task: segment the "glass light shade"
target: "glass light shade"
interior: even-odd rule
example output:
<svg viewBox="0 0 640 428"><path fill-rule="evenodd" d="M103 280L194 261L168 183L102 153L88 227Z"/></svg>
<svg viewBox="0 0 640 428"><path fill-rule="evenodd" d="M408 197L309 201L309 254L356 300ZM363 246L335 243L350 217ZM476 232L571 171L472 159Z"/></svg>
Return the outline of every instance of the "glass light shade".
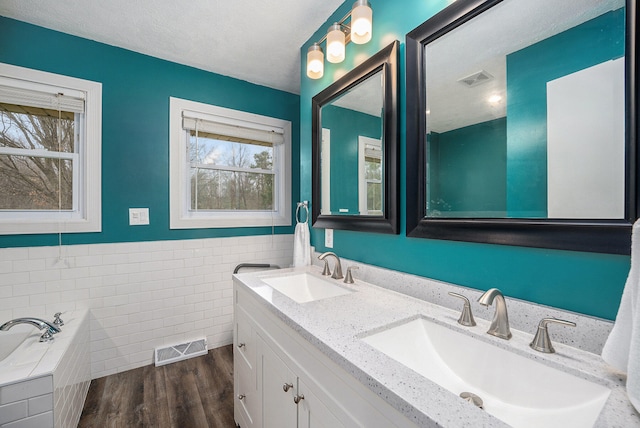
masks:
<svg viewBox="0 0 640 428"><path fill-rule="evenodd" d="M318 79L323 76L324 66L324 55L322 49L319 44L315 43L309 47L307 55L307 76L312 79Z"/></svg>
<svg viewBox="0 0 640 428"><path fill-rule="evenodd" d="M345 58L345 35L342 30L340 25L336 23L330 27L327 36L327 60L332 63L338 63L342 62Z"/></svg>
<svg viewBox="0 0 640 428"><path fill-rule="evenodd" d="M372 10L367 0L359 0L354 3L351 14L351 41L357 44L364 44L371 40L372 34Z"/></svg>

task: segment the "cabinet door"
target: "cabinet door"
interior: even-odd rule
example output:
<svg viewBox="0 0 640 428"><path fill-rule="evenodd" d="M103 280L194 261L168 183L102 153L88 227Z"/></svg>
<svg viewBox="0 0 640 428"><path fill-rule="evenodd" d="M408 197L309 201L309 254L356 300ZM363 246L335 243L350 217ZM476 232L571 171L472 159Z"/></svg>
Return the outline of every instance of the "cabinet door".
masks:
<svg viewBox="0 0 640 428"><path fill-rule="evenodd" d="M235 306L234 348L234 419L243 428L261 427L260 416L260 406L261 402L257 385L256 365L255 361L257 352L256 333L250 318L241 307Z"/></svg>
<svg viewBox="0 0 640 428"><path fill-rule="evenodd" d="M255 381L253 372L247 368L244 360L240 357L234 354L234 388L235 392L234 405L234 416L237 424L244 428L252 428L261 426L257 417L260 413L260 403L259 394L255 386Z"/></svg>
<svg viewBox="0 0 640 428"><path fill-rule="evenodd" d="M260 366L258 371L260 375L258 382L262 393L263 428L295 428L297 425L297 410L294 400L297 390L297 379L278 355L263 341L259 338L260 346L260 350L259 354Z"/></svg>
<svg viewBox="0 0 640 428"><path fill-rule="evenodd" d="M299 392L298 413L298 428L336 428L344 426L331 412L325 403L320 400L317 395L314 394L312 389L306 384L298 378Z"/></svg>
<svg viewBox="0 0 640 428"><path fill-rule="evenodd" d="M255 371L256 345L256 338L252 320L242 307L236 305L235 309L235 326L234 331L235 335L234 340L234 354L237 352L239 356L241 356L248 368Z"/></svg>

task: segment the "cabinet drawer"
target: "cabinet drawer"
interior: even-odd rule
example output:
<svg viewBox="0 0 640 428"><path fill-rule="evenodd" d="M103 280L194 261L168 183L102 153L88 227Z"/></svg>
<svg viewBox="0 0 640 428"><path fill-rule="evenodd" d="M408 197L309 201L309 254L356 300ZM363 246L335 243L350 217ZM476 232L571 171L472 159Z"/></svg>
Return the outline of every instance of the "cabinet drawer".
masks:
<svg viewBox="0 0 640 428"><path fill-rule="evenodd" d="M255 380L251 371L245 370L236 370L235 381L234 413L236 414L236 422L244 421L246 426L242 426L242 428L250 428L257 426L255 418L259 408L259 396L255 387ZM240 417L238 417L237 413L240 413Z"/></svg>
<svg viewBox="0 0 640 428"><path fill-rule="evenodd" d="M235 331L234 356L237 352L251 371L255 370L256 346L256 341L255 332L252 327L253 323L248 315L241 307L236 305L235 310Z"/></svg>

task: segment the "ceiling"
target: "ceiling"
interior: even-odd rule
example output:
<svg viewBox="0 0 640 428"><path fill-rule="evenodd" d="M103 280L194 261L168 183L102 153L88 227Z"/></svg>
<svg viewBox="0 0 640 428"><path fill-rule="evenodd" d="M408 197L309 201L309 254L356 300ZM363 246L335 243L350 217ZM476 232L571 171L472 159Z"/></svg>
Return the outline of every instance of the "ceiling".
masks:
<svg viewBox="0 0 640 428"><path fill-rule="evenodd" d="M372 116L381 117L382 113L384 97L383 90L382 71L377 72L348 90L338 98L332 101L331 104L344 108L364 113Z"/></svg>
<svg viewBox="0 0 640 428"><path fill-rule="evenodd" d="M173 0L0 0L0 15L66 33L231 77L293 93L300 93L300 48L343 2L342 0L191 0L184 2Z"/></svg>
<svg viewBox="0 0 640 428"><path fill-rule="evenodd" d="M431 131L443 132L506 116L506 55L571 28L606 12L624 7L625 0L512 0L503 2L432 42L426 48L426 61L428 126ZM458 81L480 71L484 71L494 78L469 88ZM494 94L503 98L491 105L487 99Z"/></svg>

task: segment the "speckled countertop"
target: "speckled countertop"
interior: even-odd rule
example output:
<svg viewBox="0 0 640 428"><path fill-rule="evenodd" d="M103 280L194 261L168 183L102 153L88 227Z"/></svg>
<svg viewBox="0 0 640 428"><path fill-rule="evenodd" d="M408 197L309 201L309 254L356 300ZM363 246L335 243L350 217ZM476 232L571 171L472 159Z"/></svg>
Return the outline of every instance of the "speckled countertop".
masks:
<svg viewBox="0 0 640 428"><path fill-rule="evenodd" d="M265 284L261 278L299 273L305 271L320 276L320 269L312 267L234 275L236 284L258 296L257 300L329 358L419 426L464 427L501 427L507 424L469 403L360 340L364 336L389 325L420 316L457 331L582 378L611 388L611 393L594 427L640 427L640 416L627 399L622 375L612 371L600 356L554 342L556 354L545 354L534 351L528 346L533 335L512 329L513 338L508 341L485 334L490 322L476 318L477 327L464 327L457 324L459 312L358 280L350 285L328 278L341 286L356 291L345 295L299 304Z"/></svg>

